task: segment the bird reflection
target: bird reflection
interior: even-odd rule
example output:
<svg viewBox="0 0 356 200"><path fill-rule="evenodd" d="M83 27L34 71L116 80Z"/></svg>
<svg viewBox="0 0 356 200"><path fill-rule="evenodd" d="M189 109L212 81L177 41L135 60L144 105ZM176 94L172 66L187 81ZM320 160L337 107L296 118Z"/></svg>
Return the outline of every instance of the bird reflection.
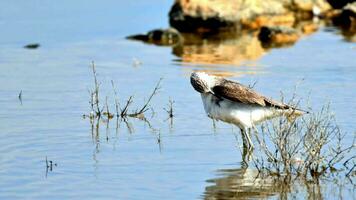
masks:
<svg viewBox="0 0 356 200"><path fill-rule="evenodd" d="M222 199L226 200L239 199L263 199L274 196L280 196L283 200L286 196L291 190L290 184L280 179L273 177L261 177L257 170L246 168L240 168L238 169L225 169L219 171L219 177L212 179L207 180L207 182L212 184L205 188L205 191L203 197L207 200L218 200Z"/></svg>
<svg viewBox="0 0 356 200"><path fill-rule="evenodd" d="M265 199L269 198L288 199L290 197L293 199L324 199L323 195L323 191L320 186L319 181L314 181L298 180L287 177L267 175L263 175L258 172L258 170L245 167L241 162L241 168L233 169L226 169L218 170L217 178L207 180L208 184L202 197L206 200L226 200L249 199ZM339 198L343 200L341 193L339 193ZM339 187L342 189L342 183Z"/></svg>

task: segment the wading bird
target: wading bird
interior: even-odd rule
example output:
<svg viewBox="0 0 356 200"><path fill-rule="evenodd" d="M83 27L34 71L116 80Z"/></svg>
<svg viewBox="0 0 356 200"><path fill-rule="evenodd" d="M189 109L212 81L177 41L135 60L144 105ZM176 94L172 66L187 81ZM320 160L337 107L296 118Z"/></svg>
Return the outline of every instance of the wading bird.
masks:
<svg viewBox="0 0 356 200"><path fill-rule="evenodd" d="M234 124L240 128L242 135L244 148L253 149L253 144L250 136L251 128L256 129L255 125L262 121L283 115L289 118L300 116L306 112L283 103L268 98L239 83L235 82L219 77L209 75L203 72L193 72L191 75L191 83L194 89L201 94L202 99L205 111L209 117L215 120L220 120L229 123Z"/></svg>

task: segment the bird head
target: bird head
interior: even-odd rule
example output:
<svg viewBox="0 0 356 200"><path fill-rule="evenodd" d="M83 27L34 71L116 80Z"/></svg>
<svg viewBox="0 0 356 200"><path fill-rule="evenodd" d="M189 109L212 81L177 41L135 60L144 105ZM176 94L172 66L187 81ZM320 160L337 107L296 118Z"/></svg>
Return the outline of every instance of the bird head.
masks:
<svg viewBox="0 0 356 200"><path fill-rule="evenodd" d="M202 93L206 93L211 92L212 94L211 88L215 86L216 81L216 77L215 76L211 76L203 72L193 72L190 79L193 87L197 92Z"/></svg>

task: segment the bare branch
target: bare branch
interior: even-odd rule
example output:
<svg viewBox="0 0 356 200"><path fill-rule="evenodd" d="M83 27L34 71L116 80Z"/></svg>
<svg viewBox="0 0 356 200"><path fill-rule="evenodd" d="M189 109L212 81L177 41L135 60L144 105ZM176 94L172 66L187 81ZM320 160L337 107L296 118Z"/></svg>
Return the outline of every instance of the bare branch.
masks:
<svg viewBox="0 0 356 200"><path fill-rule="evenodd" d="M158 91L160 88L161 80L162 82L163 78L160 78L153 91L146 102L145 103L140 110L135 112L131 114L129 114L131 118L132 117L136 117L141 115L148 110L148 108L149 104L152 99L154 95L156 95Z"/></svg>

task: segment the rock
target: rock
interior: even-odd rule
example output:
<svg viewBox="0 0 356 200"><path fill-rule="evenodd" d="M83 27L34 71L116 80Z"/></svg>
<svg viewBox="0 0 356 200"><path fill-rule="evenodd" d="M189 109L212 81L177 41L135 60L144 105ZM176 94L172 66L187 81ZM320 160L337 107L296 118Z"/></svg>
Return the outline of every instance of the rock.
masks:
<svg viewBox="0 0 356 200"><path fill-rule="evenodd" d="M289 2L284 5L289 6L291 6L292 10L294 10L300 12L310 12L314 14L312 15L318 15L321 13L323 13L331 9L331 7L329 3L325 0L290 0Z"/></svg>
<svg viewBox="0 0 356 200"><path fill-rule="evenodd" d="M346 41L356 43L356 34L344 34L345 39ZM353 50L356 50L356 48L353 48Z"/></svg>
<svg viewBox="0 0 356 200"><path fill-rule="evenodd" d="M336 26L340 26L341 28L350 32L355 33L356 31L356 2L355 2L347 4L342 10L341 13L333 18L333 22Z"/></svg>
<svg viewBox="0 0 356 200"><path fill-rule="evenodd" d="M31 49L36 49L40 47L40 44L36 43L30 43L32 44L25 45L24 48Z"/></svg>
<svg viewBox="0 0 356 200"><path fill-rule="evenodd" d="M333 8L337 9L341 9L342 8L349 3L352 3L356 1L356 0L327 0Z"/></svg>
<svg viewBox="0 0 356 200"><path fill-rule="evenodd" d="M318 30L318 26L314 23L303 23L301 26L301 30L303 33L304 34L308 35L317 31Z"/></svg>
<svg viewBox="0 0 356 200"><path fill-rule="evenodd" d="M197 31L204 32L205 29L211 30L215 30L219 28L226 27L233 25L234 19L229 20L225 20L219 16L218 12L207 9L208 10L204 10L204 7L196 7L192 6L188 7L182 7L186 4L180 4L176 2L171 9L169 13L169 21L171 26L177 29L182 32L192 32Z"/></svg>
<svg viewBox="0 0 356 200"><path fill-rule="evenodd" d="M264 47L275 47L293 44L294 43L298 40L300 36L296 30L288 27L284 27L277 26L273 27L262 27L258 35L259 40L261 41Z"/></svg>
<svg viewBox="0 0 356 200"><path fill-rule="evenodd" d="M325 0L242 0L176 0L169 13L170 21L171 26L182 32L202 32L213 31L222 28L235 28L239 29L244 28L257 29L263 26L290 25L296 21L296 12L307 12L311 15L318 15L332 8Z"/></svg>
<svg viewBox="0 0 356 200"><path fill-rule="evenodd" d="M290 27L295 23L295 19L294 15L290 13L287 13L283 15L264 15L249 19L243 19L241 20L241 24L243 28L254 29L258 29L264 26L290 26Z"/></svg>
<svg viewBox="0 0 356 200"><path fill-rule="evenodd" d="M277 15L286 13L286 9L282 5L274 0L267 3L262 0L247 1L241 0L176 0L169 14L171 26L176 28L182 32L189 32L205 30L215 30L219 28L230 27L234 26L242 20L248 21L249 19L262 14L271 15Z"/></svg>
<svg viewBox="0 0 356 200"><path fill-rule="evenodd" d="M138 40L148 43L150 43L158 45L168 46L173 45L177 43L181 40L181 36L179 32L175 29L173 28L170 28L166 29L157 29L150 31L146 34L141 34L129 36L128 35L127 39Z"/></svg>

